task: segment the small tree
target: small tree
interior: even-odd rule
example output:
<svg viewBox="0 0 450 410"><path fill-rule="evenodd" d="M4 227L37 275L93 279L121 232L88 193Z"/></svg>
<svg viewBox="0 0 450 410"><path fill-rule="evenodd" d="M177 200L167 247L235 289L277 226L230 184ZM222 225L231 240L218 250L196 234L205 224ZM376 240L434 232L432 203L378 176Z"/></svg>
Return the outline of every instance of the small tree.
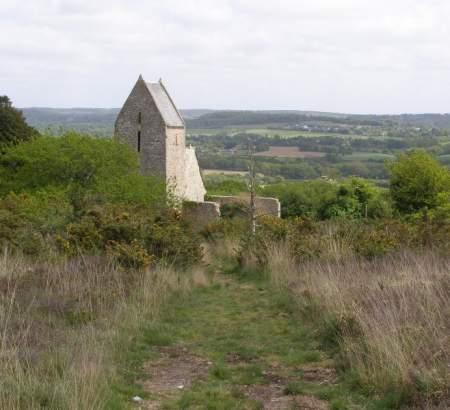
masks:
<svg viewBox="0 0 450 410"><path fill-rule="evenodd" d="M412 213L429 210L433 209L440 205L440 198L442 198L442 193L450 191L450 175L449 170L440 164L429 154L422 150L416 150L400 155L397 160L390 164L388 168L390 175L390 192L395 208L402 213Z"/></svg>
<svg viewBox="0 0 450 410"><path fill-rule="evenodd" d="M0 96L0 150L8 146L14 145L20 142L29 140L38 135L38 132L27 124L21 111L14 108L10 99L6 96Z"/></svg>
<svg viewBox="0 0 450 410"><path fill-rule="evenodd" d="M250 203L250 210L249 208L250 216L250 220L251 232L253 236L256 232L256 174L255 151L255 147L253 143L249 143L249 181Z"/></svg>

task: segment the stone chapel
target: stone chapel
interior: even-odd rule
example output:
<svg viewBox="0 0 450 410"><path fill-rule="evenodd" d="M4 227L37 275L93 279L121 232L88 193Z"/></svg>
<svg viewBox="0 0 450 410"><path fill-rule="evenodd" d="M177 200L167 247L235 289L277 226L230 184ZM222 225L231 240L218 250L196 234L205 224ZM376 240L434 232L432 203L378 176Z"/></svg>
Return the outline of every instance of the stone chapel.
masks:
<svg viewBox="0 0 450 410"><path fill-rule="evenodd" d="M194 147L186 147L186 129L184 121L162 81L154 82L146 82L140 75L118 116L115 125L115 137L127 144L137 151L140 159L141 171L144 175L155 175L164 178L170 191L179 199L194 202L203 202L206 191L202 179Z"/></svg>

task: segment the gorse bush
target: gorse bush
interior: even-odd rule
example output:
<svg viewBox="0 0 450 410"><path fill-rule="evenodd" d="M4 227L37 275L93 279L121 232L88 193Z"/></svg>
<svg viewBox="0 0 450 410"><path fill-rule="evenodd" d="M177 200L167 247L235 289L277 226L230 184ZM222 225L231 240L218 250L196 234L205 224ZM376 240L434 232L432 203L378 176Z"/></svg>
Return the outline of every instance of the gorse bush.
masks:
<svg viewBox="0 0 450 410"><path fill-rule="evenodd" d="M72 257L80 253L99 254L110 253L126 267L147 267L155 261L166 259L179 265L196 263L201 257L199 239L176 211L170 211L170 198L167 194L164 182L156 178L140 175L137 155L129 147L117 142L69 133L59 138L43 137L9 148L0 159L0 193L3 197L0 201L0 243L43 258L47 251L60 251Z"/></svg>
<svg viewBox="0 0 450 410"><path fill-rule="evenodd" d="M73 208L64 190L52 189L47 190L30 193L23 192L19 194L11 193L0 199L0 242L3 247L7 246L20 249L27 254L38 255L48 249L50 245L48 241L49 237L64 229L64 227L73 219Z"/></svg>

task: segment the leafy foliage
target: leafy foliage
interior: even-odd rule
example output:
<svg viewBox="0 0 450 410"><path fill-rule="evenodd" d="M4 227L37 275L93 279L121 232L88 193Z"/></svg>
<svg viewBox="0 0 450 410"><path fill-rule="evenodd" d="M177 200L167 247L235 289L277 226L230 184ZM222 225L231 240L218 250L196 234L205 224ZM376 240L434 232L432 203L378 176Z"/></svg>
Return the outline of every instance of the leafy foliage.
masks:
<svg viewBox="0 0 450 410"><path fill-rule="evenodd" d="M77 186L83 189L94 187L96 183L104 179L114 179L138 172L138 161L132 150L118 143L79 135L73 133L69 133L60 138L44 137L21 144L8 150L1 160L2 191L28 191L50 186Z"/></svg>
<svg viewBox="0 0 450 410"><path fill-rule="evenodd" d="M57 249L69 255L86 254L111 254L123 267L136 269L148 267L157 260L165 260L180 265L192 264L201 258L199 239L176 211L170 211L165 185L161 180L140 175L137 156L130 148L114 141L97 139L70 133L59 138L43 137L9 148L0 161L0 193L4 194L0 202L0 239L3 243L28 253L43 256L49 248Z"/></svg>
<svg viewBox="0 0 450 410"><path fill-rule="evenodd" d="M267 186L261 190L264 195L277 197L281 202L283 217L303 217L324 220L338 218L376 218L390 216L390 203L383 190L362 179L355 178L339 183L321 180L298 182L281 183Z"/></svg>
<svg viewBox="0 0 450 410"><path fill-rule="evenodd" d="M270 185L262 189L262 194L266 196L277 197L281 203L281 211L283 217L317 217L320 209L323 203L330 201L335 197L337 190L337 186L327 181L315 180L317 181L306 181L301 183L293 182L287 182Z"/></svg>
<svg viewBox="0 0 450 410"><path fill-rule="evenodd" d="M398 159L389 165L390 177L390 190L393 201L397 210L403 213L412 213L427 209L433 209L440 205L440 201L443 193L450 191L450 173L448 169L442 166L430 155L422 150L416 150L400 155Z"/></svg>
<svg viewBox="0 0 450 410"><path fill-rule="evenodd" d="M385 217L390 214L389 204L386 198L383 197L383 192L378 188L369 182L362 179L358 179L354 178L341 184L338 189L334 198L322 205L318 212L320 219L330 219L340 217L363 218L374 218Z"/></svg>
<svg viewBox="0 0 450 410"><path fill-rule="evenodd" d="M16 144L20 142L29 140L38 135L38 132L27 124L23 115L22 112L13 107L11 100L6 96L0 96L0 149Z"/></svg>
<svg viewBox="0 0 450 410"><path fill-rule="evenodd" d="M206 184L206 188L209 195L236 195L243 192L247 192L248 188L246 183L242 178L238 178L215 176L210 176L205 179Z"/></svg>

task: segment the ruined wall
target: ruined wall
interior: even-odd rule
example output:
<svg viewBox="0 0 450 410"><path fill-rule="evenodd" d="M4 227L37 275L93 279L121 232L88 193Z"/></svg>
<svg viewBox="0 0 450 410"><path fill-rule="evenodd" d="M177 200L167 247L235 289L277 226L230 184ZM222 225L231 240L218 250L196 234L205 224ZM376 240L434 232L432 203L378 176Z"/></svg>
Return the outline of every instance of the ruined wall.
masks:
<svg viewBox="0 0 450 410"><path fill-rule="evenodd" d="M190 201L200 202L204 202L204 197L206 193L196 155L195 148L190 146L185 148L185 177L184 198Z"/></svg>
<svg viewBox="0 0 450 410"><path fill-rule="evenodd" d="M282 216L281 215L281 206L280 202L277 198L255 197L256 216L270 215L278 217ZM234 204L241 204L247 207L251 206L250 205L250 199L249 195L244 195L240 196L211 196L211 200L218 203L220 206Z"/></svg>
<svg viewBox="0 0 450 410"><path fill-rule="evenodd" d="M186 161L185 132L184 128L171 128L167 127L166 132L166 150L165 154L166 158L166 180L169 188L177 197L192 200L186 197L185 193L186 189Z"/></svg>
<svg viewBox="0 0 450 410"><path fill-rule="evenodd" d="M115 137L119 140L127 144L136 151L138 150L138 132L141 132L140 156L141 170L144 175L155 175L166 179L166 129L165 124L154 101L148 90L144 80L139 79L125 103L117 118L115 126ZM139 123L139 113L141 113L141 123Z"/></svg>
<svg viewBox="0 0 450 410"><path fill-rule="evenodd" d="M206 227L209 224L217 221L220 217L220 208L218 203L214 202L184 202L182 213L184 218L193 226L195 230L199 231Z"/></svg>

